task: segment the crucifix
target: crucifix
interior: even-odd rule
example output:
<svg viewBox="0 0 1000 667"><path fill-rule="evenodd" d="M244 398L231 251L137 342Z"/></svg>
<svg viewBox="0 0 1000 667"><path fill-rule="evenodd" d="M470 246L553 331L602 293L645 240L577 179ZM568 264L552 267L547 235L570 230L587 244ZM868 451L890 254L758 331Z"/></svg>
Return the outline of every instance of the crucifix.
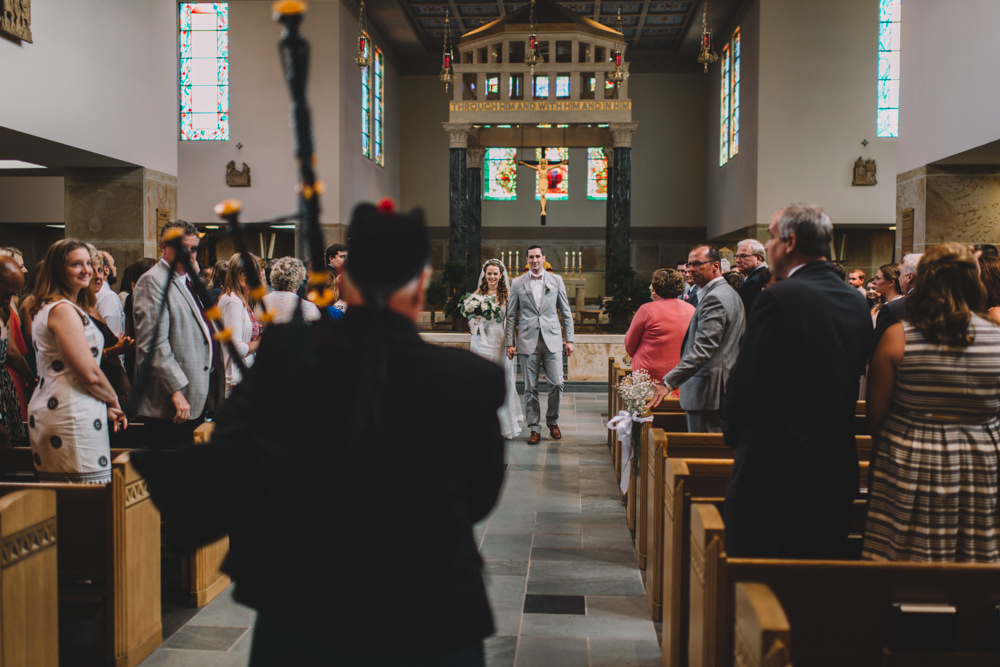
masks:
<svg viewBox="0 0 1000 667"><path fill-rule="evenodd" d="M541 225L546 225L546 208L547 192L549 188L549 174L556 169L562 164L561 160L550 161L545 157L543 152L543 157L538 161L519 161L519 163L537 172L538 192L540 201L541 213Z"/></svg>

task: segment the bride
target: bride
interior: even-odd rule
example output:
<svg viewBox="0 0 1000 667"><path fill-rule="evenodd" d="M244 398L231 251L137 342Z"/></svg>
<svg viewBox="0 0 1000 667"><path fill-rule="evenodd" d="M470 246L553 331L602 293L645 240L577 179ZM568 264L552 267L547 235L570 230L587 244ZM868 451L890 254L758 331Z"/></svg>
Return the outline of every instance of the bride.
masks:
<svg viewBox="0 0 1000 667"><path fill-rule="evenodd" d="M508 359L505 353L504 340L506 311L509 295L509 279L503 263L496 259L490 259L483 266L479 279L477 293L495 299L504 315L502 322L496 322L477 317L469 319L471 335L470 346L471 351L504 367L506 383L506 399L498 414L503 437L510 439L516 438L521 432L524 422L523 412L516 388L516 360Z"/></svg>

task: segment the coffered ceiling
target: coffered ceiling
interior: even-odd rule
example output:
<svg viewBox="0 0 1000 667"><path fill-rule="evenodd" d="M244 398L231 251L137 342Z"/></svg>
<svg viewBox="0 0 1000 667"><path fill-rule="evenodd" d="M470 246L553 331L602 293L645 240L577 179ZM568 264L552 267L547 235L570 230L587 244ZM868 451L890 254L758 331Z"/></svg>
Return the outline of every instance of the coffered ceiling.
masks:
<svg viewBox="0 0 1000 667"><path fill-rule="evenodd" d="M622 30L628 44L627 56L633 72L661 72L696 71L701 67L696 61L700 42L703 1L699 0L638 0L614 2L603 0L556 2L576 13L613 28L620 8L622 19ZM388 49L403 74L434 74L440 69L446 22L450 22L453 41L462 34L519 9L526 3L501 0L365 0L368 19L389 43ZM740 15L748 0L709 0L709 24L715 36L727 35L735 26L736 17Z"/></svg>

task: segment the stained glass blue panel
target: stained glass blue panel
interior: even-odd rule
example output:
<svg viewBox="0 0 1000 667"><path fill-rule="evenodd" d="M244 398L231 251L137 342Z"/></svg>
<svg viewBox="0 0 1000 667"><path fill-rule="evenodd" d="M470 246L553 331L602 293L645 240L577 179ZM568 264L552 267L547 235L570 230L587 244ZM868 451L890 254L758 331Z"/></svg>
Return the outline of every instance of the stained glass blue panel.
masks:
<svg viewBox="0 0 1000 667"><path fill-rule="evenodd" d="M516 179L517 173L516 154L517 148L487 148L484 159L484 191L483 196L485 200L515 200L517 195Z"/></svg>
<svg viewBox="0 0 1000 667"><path fill-rule="evenodd" d="M877 81L877 136L882 137L898 137L900 61L901 8L902 0L879 0L879 51Z"/></svg>

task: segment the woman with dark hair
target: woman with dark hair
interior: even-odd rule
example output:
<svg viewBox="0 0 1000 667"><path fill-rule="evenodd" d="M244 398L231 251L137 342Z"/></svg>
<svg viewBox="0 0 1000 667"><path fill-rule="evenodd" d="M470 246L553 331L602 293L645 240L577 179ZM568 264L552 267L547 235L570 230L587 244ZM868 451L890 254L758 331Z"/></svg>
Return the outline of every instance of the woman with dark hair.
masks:
<svg viewBox="0 0 1000 667"><path fill-rule="evenodd" d="M979 258L979 263L981 278L987 293L987 302L988 312L994 320L1000 322L1000 258L992 255L988 255L984 253Z"/></svg>
<svg viewBox="0 0 1000 667"><path fill-rule="evenodd" d="M139 278L155 264L156 260L149 258L144 258L126 267L122 275L122 290L121 294L125 294L123 305L124 315L124 335L134 340L136 336L132 293ZM125 352L124 364L127 376L130 383L134 381L136 358L134 345Z"/></svg>
<svg viewBox="0 0 1000 667"><path fill-rule="evenodd" d="M114 390L97 363L102 353L103 337L88 312L96 303L90 284L94 270L90 252L86 245L74 239L63 239L50 246L35 285L33 313L33 341L36 348L40 380L29 405L29 437L37 471L41 480L86 483L107 483L111 478L110 455L108 430L128 426Z"/></svg>
<svg viewBox="0 0 1000 667"><path fill-rule="evenodd" d="M645 369L653 379L660 380L679 363L682 344L691 319L696 309L690 303L678 298L684 290L685 280L680 272L670 268L661 268L654 272L650 286L651 302L642 305L635 314L625 338L625 350L632 358L632 370Z"/></svg>
<svg viewBox="0 0 1000 667"><path fill-rule="evenodd" d="M987 318L987 296L971 246L946 243L929 249L920 260L915 286L907 299L908 320L891 325L882 337L872 359L866 406L875 441L869 508L863 552L867 559L948 562L1000 562L1000 527L997 510L1000 433L1000 326Z"/></svg>

